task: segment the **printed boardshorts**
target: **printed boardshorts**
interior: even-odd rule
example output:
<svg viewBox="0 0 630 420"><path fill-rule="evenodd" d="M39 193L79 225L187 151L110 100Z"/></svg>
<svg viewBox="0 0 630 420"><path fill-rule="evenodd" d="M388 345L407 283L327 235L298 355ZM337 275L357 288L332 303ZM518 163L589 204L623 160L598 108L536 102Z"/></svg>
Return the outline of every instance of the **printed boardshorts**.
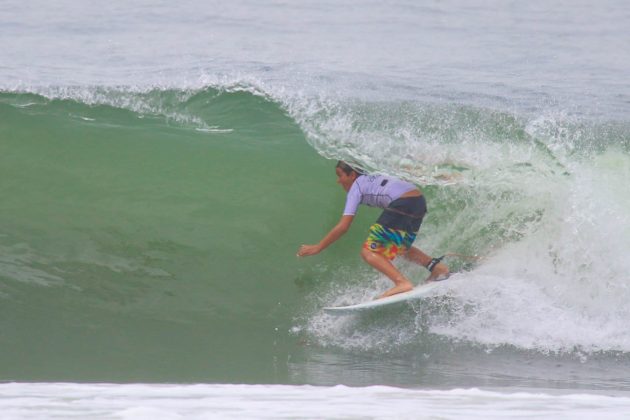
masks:
<svg viewBox="0 0 630 420"><path fill-rule="evenodd" d="M412 245L416 237L416 233L412 233L402 230L392 229L384 226L376 222L370 227L367 239L363 245L363 248L382 255L391 260L395 259L397 255L402 255L407 252Z"/></svg>

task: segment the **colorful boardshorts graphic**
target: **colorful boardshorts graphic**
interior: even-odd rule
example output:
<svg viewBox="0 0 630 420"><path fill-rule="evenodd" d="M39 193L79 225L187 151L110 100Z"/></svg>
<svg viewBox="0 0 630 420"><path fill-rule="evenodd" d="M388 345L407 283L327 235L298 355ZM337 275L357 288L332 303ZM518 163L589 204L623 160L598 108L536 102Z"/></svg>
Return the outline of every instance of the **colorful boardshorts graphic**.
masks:
<svg viewBox="0 0 630 420"><path fill-rule="evenodd" d="M377 222L370 227L368 236L363 246L363 248L382 255L392 261L397 255L403 255L410 248L417 235L406 231L387 228Z"/></svg>

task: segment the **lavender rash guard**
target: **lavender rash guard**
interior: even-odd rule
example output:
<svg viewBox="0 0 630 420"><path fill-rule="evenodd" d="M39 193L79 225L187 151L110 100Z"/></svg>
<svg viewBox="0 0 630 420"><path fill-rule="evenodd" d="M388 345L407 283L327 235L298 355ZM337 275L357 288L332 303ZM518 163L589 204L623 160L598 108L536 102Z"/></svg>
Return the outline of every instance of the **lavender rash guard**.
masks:
<svg viewBox="0 0 630 420"><path fill-rule="evenodd" d="M399 198L405 193L417 189L414 184L396 178L379 175L362 175L357 178L352 185L347 195L346 203L343 215L355 215L357 211L359 204L363 204L374 207L383 208L387 208L391 202Z"/></svg>

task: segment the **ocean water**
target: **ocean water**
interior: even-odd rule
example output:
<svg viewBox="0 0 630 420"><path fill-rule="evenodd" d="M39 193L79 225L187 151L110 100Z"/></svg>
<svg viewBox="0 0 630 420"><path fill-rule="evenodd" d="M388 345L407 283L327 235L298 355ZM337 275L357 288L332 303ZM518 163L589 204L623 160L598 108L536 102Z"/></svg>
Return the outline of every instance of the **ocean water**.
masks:
<svg viewBox="0 0 630 420"><path fill-rule="evenodd" d="M243 406L243 412L222 412L221 417L251 417L265 405L270 417L317 418L318 398L339 399L322 418L412 417L419 406L427 416L482 418L518 415L524 403L540 417L558 416L549 402L560 400L567 418L589 418L592 407L613 407L605 415L622 417L630 388L630 259L630 83L630 6L624 1L443 2L271 1L199 2L113 1L106 4L9 0L0 4L0 382L0 403L18 417L83 415L103 418L209 416L219 407ZM317 242L340 218L345 194L335 182L334 163L343 158L376 172L400 176L421 186L430 207L416 244L432 255L454 253L477 258L447 257L447 263L461 274L429 299L360 316L330 317L320 308L370 299L388 287L388 281L361 262L359 248L378 211L362 207L349 233L322 254L302 260L294 256L300 244ZM420 405L403 405L391 415L369 410L354 386L390 407L399 406L391 393L406 395ZM423 268L400 262L400 268L419 284L428 275ZM160 405L161 393L172 394L173 412ZM295 411L280 412L285 391ZM140 388L137 398L124 399L129 387ZM184 401L199 402L189 413ZM40 395L27 403L20 395ZM112 399L93 399L110 391Z"/></svg>

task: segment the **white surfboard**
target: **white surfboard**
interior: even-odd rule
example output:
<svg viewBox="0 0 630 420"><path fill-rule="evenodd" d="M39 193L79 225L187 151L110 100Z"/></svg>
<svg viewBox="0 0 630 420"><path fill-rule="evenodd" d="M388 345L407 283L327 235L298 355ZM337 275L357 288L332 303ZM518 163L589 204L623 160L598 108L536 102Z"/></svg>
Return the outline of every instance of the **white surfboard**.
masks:
<svg viewBox="0 0 630 420"><path fill-rule="evenodd" d="M449 279L422 284L407 292L397 294L392 296L352 305L335 307L324 307L323 310L327 313L333 315L340 315L355 314L359 312L369 310L386 306L401 302L424 298L431 294L435 289L443 287L448 283L452 281L453 277L452 275Z"/></svg>

